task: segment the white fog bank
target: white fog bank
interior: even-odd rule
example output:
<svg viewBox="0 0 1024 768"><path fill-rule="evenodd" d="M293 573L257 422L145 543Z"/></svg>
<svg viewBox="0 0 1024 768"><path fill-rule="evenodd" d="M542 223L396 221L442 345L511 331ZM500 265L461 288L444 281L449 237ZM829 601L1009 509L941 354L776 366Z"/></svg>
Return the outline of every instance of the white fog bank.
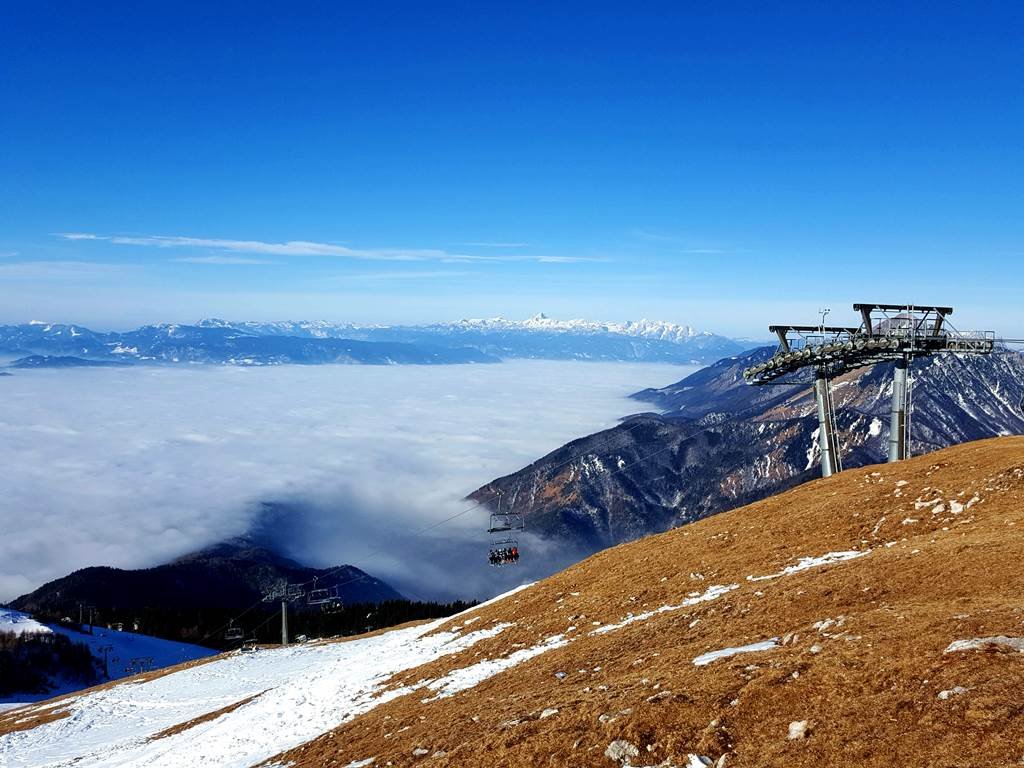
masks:
<svg viewBox="0 0 1024 768"><path fill-rule="evenodd" d="M246 531L257 521L267 524L264 503L273 503L281 543L295 558L313 565L352 563L390 582L413 597L477 597L495 593L522 576L560 563L567 555L542 546L533 567L496 574L486 566L485 517L479 509L421 536L412 532L467 508L463 496L494 478L515 471L571 439L614 425L620 417L646 407L625 397L636 390L676 382L696 368L654 364L513 361L481 366L172 367L22 371L0 379L0 462L0 601L8 600L75 569L90 565L146 567Z"/></svg>

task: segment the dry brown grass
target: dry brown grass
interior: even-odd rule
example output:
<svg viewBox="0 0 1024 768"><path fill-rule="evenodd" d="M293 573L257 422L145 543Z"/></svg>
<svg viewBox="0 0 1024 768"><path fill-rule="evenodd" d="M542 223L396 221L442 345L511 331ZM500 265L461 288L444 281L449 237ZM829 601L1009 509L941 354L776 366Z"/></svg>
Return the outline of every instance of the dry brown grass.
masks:
<svg viewBox="0 0 1024 768"><path fill-rule="evenodd" d="M963 445L903 463L858 469L671 532L607 550L503 602L479 609L475 629L502 620L515 625L466 651L396 676L394 685L435 678L485 658L500 657L576 626L576 639L452 697L423 703L427 693L413 693L378 707L310 743L276 758L303 768L376 757L375 765L488 766L612 766L603 751L613 739L626 739L642 749L637 765L685 764L689 752L725 759L728 766L1014 766L1024 755L1024 654L988 651L943 653L952 640L993 635L1024 636L1024 616L1019 597L1024 591L1024 438L1004 438ZM603 635L586 634L596 625L679 601L716 583L740 586L717 600L658 615ZM871 548L865 557L754 583L745 577L774 573L806 556ZM696 668L691 661L702 652L774 638L786 640L775 650L744 654ZM788 740L789 722L809 720L809 738ZM969 691L940 700L938 693L958 685ZM934 497L939 489L944 507L916 504ZM822 632L814 623L844 617ZM556 715L539 718L544 708L558 708ZM966 507L953 513L951 499Z"/></svg>
<svg viewBox="0 0 1024 768"><path fill-rule="evenodd" d="M374 757L374 766L614 766L603 754L611 740L626 739L641 749L634 765L684 765L690 753L725 759L726 766L932 766L1017 766L1024 754L1024 654L997 649L944 653L953 640L999 635L1024 636L1024 571L1024 438L1002 438L960 446L898 464L857 469L679 529L608 550L496 604L476 609L465 632L511 621L512 627L463 651L397 675L388 684L398 686L439 678L487 658L499 658L560 633L575 639L453 696L424 702L431 694L422 689L390 701L271 761L303 768L319 768ZM715 600L669 611L604 634L588 634L597 627L680 601L715 584L739 586ZM862 557L759 582L746 577L775 573L805 557L846 550L871 551ZM779 647L695 666L692 659L704 652L779 637ZM790 722L808 720L808 738L787 739ZM463 624L465 617L441 623L442 630ZM967 692L938 697L960 686Z"/></svg>

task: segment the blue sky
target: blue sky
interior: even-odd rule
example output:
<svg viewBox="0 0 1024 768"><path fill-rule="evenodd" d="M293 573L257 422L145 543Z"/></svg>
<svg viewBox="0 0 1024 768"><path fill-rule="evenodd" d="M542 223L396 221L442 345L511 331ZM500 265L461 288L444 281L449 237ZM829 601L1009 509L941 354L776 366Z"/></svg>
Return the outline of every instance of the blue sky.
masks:
<svg viewBox="0 0 1024 768"><path fill-rule="evenodd" d="M670 319L732 334L762 335L768 322L812 320L819 305L831 306L837 321L855 300L953 303L958 323L1024 337L1020 297L1024 281L1024 45L1024 11L1019 4L977 3L740 4L736 3L246 3L5 4L0 20L0 321L63 320L113 328L215 315L240 319L319 318L368 322L418 322L497 314Z"/></svg>

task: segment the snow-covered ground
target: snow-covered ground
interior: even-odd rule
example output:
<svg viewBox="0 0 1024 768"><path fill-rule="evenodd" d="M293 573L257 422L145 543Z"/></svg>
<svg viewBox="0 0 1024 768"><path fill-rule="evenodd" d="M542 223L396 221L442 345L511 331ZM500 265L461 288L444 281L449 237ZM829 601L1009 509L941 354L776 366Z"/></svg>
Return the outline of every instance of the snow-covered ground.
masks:
<svg viewBox="0 0 1024 768"><path fill-rule="evenodd" d="M820 556L810 557L803 557L794 565L788 566L776 573L758 576L749 575L745 578L749 581L759 581L770 580L789 575L810 569L830 565L865 556L870 554L870 550L857 551L857 550L850 551L830 552Z"/></svg>
<svg viewBox="0 0 1024 768"><path fill-rule="evenodd" d="M57 633L65 635L73 641L87 645L102 670L106 669L110 680L214 655L217 651L191 644L171 641L140 634L95 627L93 634L81 633L57 624L45 624L38 622L26 613L0 607L0 632L37 633ZM0 701L4 704L27 703L74 691L82 687L79 683L67 681L55 681L55 688L44 694L17 694Z"/></svg>
<svg viewBox="0 0 1024 768"><path fill-rule="evenodd" d="M695 666L705 666L717 660L728 658L738 654L770 650L777 646L778 638L772 638L767 640L741 646L723 648L700 655L694 658L692 662Z"/></svg>
<svg viewBox="0 0 1024 768"><path fill-rule="evenodd" d="M17 634L32 633L39 633L46 634L52 631L47 626L36 621L28 614L10 609L0 607L0 632L5 632Z"/></svg>
<svg viewBox="0 0 1024 768"><path fill-rule="evenodd" d="M0 765L24 768L159 766L163 768L206 766L236 766L246 768L313 738L381 704L420 688L428 696L447 695L468 688L506 669L512 664L476 664L434 680L422 680L414 686L388 689L384 684L392 675L470 647L505 630L510 625L497 623L467 632L431 632L452 622L450 618L347 642L320 642L246 654L238 653L152 680L95 691L67 700L68 716L30 729L0 737ZM251 698L248 702L216 718L162 739L150 739L165 729ZM512 654L516 663L558 646L562 638L550 638L539 646Z"/></svg>

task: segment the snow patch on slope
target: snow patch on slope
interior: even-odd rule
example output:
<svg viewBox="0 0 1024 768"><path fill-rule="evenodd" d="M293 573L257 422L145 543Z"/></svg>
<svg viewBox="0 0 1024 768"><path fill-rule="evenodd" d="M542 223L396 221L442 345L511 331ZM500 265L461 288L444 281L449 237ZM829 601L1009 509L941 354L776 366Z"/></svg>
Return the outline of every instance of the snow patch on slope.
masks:
<svg viewBox="0 0 1024 768"><path fill-rule="evenodd" d="M718 585L710 586L704 593L690 596L677 605L665 605L653 610L638 614L630 614L618 623L605 625L591 631L591 635L602 634L620 629L630 624L640 621L644 621L658 614L677 610L704 602L716 599L722 595L739 587L738 583L730 585Z"/></svg>
<svg viewBox="0 0 1024 768"><path fill-rule="evenodd" d="M741 646L724 648L706 653L694 658L692 663L696 666L705 666L717 660L743 653L771 650L777 646L778 638L772 638L767 640Z"/></svg>
<svg viewBox="0 0 1024 768"><path fill-rule="evenodd" d="M347 642L325 642L227 656L155 679L88 692L66 703L69 716L28 730L0 736L0 764L14 766L73 766L77 768L157 766L164 768L208 766L247 768L311 739L375 707L426 685L426 680L412 686L388 687L392 675L468 648L505 630L510 624L500 624L465 634L437 630L451 619L442 620ZM435 686L444 696L475 685L482 680L560 643L559 638L549 638L546 645L515 654L490 666L474 665L440 679ZM251 698L248 702L208 722L166 737L150 740L156 734L171 727Z"/></svg>
<svg viewBox="0 0 1024 768"><path fill-rule="evenodd" d="M747 581L760 581L773 579L810 569L858 558L869 554L871 549L862 551L849 551L831 552L815 557L803 557L794 565L785 567L777 573L759 576L747 576Z"/></svg>

